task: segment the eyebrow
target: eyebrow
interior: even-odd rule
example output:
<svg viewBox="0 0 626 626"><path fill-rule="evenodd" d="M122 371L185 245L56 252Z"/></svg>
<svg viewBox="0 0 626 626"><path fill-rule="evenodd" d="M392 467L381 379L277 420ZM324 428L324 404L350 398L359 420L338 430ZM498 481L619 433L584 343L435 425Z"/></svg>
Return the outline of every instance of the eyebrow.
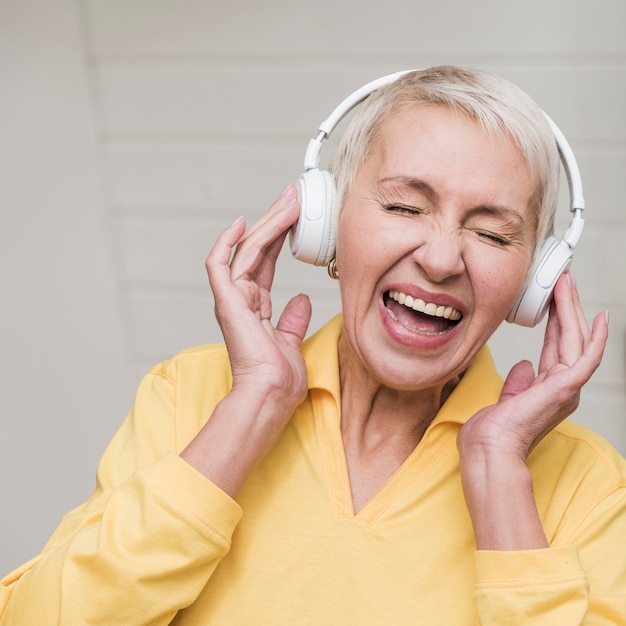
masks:
<svg viewBox="0 0 626 626"><path fill-rule="evenodd" d="M436 200L438 197L436 190L424 180L414 177L401 175L403 176L394 176L382 178L379 182L385 185L410 187L410 188L423 193L429 197Z"/></svg>
<svg viewBox="0 0 626 626"><path fill-rule="evenodd" d="M408 187L424 194L430 199L436 201L439 197L437 191L427 182L420 178L409 176L402 175L381 178L380 183L386 186L390 186ZM483 213L496 216L501 215L505 215L520 223L520 225L525 226L525 221L522 215L516 210L506 205L494 204L481 204L472 209L472 212Z"/></svg>

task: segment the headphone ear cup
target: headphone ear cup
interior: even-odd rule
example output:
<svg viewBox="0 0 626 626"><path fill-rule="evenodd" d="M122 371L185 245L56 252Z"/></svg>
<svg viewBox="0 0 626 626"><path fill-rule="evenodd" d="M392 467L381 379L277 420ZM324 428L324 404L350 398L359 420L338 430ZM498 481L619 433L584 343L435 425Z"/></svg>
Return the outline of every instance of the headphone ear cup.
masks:
<svg viewBox="0 0 626 626"><path fill-rule="evenodd" d="M569 245L564 241L559 240L554 237L549 237L543 244L532 273L517 298L506 320L527 327L532 327L539 323L544 316L550 303L555 285L558 279L567 269L571 263L573 252Z"/></svg>
<svg viewBox="0 0 626 626"><path fill-rule="evenodd" d="M290 229L290 245L293 256L299 260L316 265L327 265L335 255L336 201L335 186L333 176L327 171L316 169L312 169L301 174L296 184L298 189L298 198L300 205L300 217L297 223Z"/></svg>

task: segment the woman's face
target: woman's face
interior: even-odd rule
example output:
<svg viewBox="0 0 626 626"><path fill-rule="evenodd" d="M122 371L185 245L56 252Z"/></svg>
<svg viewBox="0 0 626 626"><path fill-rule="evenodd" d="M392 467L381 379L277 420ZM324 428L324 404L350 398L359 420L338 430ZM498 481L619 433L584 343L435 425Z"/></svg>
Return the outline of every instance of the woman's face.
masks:
<svg viewBox="0 0 626 626"><path fill-rule="evenodd" d="M520 151L508 137L488 136L472 119L443 107L425 106L397 110L381 126L378 138L348 193L339 217L336 257L340 278L344 318L344 337L350 353L377 381L397 389L418 389L440 384L463 372L507 314L525 278L533 252L535 220L530 201L536 187Z"/></svg>

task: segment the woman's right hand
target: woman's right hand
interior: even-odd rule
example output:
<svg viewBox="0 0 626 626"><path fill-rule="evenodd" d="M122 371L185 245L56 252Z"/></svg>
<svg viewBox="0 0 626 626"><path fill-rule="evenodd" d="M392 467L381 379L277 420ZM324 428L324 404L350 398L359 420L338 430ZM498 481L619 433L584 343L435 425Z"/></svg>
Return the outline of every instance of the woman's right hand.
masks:
<svg viewBox="0 0 626 626"><path fill-rule="evenodd" d="M242 217L237 220L221 234L206 261L206 266L215 301L215 314L223 334L231 365L234 389L245 388L253 392L283 395L289 412L304 399L307 388L306 371L300 349L311 315L311 308L307 295L298 295L287 304L275 327L271 323L272 307L270 292L273 281L276 261L288 231L299 217L296 187L289 185L265 215L248 230Z"/></svg>
<svg viewBox="0 0 626 626"><path fill-rule="evenodd" d="M307 295L298 295L288 302L275 327L271 323L272 307L270 294L276 261L290 227L295 223L299 215L296 188L290 184L260 220L247 230L243 219L239 218L220 235L205 264L215 300L215 313L227 346L233 378L232 390L218 405L208 422L181 454L183 458L230 495L235 495L256 463L269 451L280 435L294 410L307 394L307 372L300 348L311 318L311 306Z"/></svg>

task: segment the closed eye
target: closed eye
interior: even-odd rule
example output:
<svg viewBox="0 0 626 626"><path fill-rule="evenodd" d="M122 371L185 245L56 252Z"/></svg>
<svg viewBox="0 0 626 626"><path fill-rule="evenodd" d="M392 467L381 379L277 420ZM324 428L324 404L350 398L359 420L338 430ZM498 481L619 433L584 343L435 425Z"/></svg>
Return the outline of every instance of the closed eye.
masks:
<svg viewBox="0 0 626 626"><path fill-rule="evenodd" d="M479 237L480 237L501 246L506 246L510 244L509 240L488 231L476 231Z"/></svg>
<svg viewBox="0 0 626 626"><path fill-rule="evenodd" d="M423 211L413 207L409 207L404 205L392 204L389 205L385 205L384 208L387 211L397 213L401 213L409 215L419 215L423 213Z"/></svg>

